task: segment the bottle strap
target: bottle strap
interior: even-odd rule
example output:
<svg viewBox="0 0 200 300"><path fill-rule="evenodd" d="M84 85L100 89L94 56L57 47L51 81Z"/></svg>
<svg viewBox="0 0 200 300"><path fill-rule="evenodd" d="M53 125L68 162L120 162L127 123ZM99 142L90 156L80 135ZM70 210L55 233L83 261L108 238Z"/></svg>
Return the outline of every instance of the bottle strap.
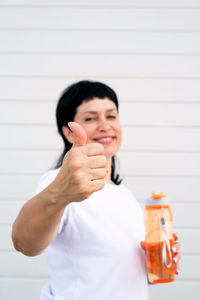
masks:
<svg viewBox="0 0 200 300"><path fill-rule="evenodd" d="M163 264L168 268L170 268L172 264L172 257L170 244L166 228L165 220L162 216L161 221L162 227L164 234L164 239L162 251L162 256ZM169 265L167 262L167 252L168 250L170 260Z"/></svg>

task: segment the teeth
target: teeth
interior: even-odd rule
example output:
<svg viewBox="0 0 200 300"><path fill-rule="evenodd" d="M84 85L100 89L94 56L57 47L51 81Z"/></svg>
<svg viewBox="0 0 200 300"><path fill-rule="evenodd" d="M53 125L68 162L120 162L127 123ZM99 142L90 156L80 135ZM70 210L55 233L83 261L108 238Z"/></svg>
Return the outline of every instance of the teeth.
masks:
<svg viewBox="0 0 200 300"><path fill-rule="evenodd" d="M111 141L113 139L111 138L101 138L103 139L98 139L98 141L104 141L102 142L107 141Z"/></svg>

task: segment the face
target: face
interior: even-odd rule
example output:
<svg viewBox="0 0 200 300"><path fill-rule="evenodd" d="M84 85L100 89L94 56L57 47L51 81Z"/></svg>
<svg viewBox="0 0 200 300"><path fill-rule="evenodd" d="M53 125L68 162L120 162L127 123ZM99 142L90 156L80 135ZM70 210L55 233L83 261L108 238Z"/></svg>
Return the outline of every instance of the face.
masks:
<svg viewBox="0 0 200 300"><path fill-rule="evenodd" d="M107 98L101 99L97 98L93 98L92 100L83 102L77 109L77 112L74 118L74 121L80 124L85 130L87 134L87 143L97 142L103 145L104 149L104 153L107 158L111 158L118 150L120 146L122 136L121 127L117 110L115 103Z"/></svg>

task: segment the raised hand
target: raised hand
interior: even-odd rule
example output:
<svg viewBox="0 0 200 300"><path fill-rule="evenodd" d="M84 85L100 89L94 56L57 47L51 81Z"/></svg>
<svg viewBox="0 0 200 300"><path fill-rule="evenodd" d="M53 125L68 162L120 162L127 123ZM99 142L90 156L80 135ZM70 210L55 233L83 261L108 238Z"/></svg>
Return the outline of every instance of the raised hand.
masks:
<svg viewBox="0 0 200 300"><path fill-rule="evenodd" d="M103 188L105 183L105 179L107 172L106 165L107 167L107 161L104 155L104 149L102 145L98 143L92 143L86 144L87 139L87 135L83 127L81 127L78 123L74 122L70 122L69 125L71 130L71 134L73 138L73 144L71 150L67 152L64 158L62 167L53 183L51 184L58 192L60 197L64 199L65 198L67 202L74 202L81 201L89 197L92 193L97 191Z"/></svg>

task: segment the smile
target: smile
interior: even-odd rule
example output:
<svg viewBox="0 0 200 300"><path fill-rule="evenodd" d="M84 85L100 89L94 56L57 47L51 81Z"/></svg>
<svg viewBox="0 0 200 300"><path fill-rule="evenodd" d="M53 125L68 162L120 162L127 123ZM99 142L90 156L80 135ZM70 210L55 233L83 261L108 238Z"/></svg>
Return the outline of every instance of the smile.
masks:
<svg viewBox="0 0 200 300"><path fill-rule="evenodd" d="M116 137L112 137L110 136L108 137L103 137L95 138L94 140L99 143L104 144L108 144L112 143L115 138Z"/></svg>

